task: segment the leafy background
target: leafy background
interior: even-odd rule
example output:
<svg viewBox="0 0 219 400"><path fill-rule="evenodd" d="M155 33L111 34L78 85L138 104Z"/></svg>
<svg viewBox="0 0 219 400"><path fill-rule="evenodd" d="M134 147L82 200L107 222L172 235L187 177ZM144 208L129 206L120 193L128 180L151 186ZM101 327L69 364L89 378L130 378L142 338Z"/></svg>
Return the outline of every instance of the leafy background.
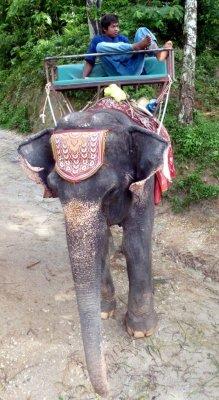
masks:
<svg viewBox="0 0 219 400"><path fill-rule="evenodd" d="M165 124L169 130L173 143L178 174L173 186L167 195L176 211L180 211L194 202L205 198L218 196L218 164L219 134L217 100L218 102L218 50L216 46L218 42L218 25L219 21L218 2L214 0L198 0L198 25L197 48L196 81L196 97L194 113L194 124L190 126L179 126L177 119L179 104L179 87L182 63L184 38L183 33L184 0L161 1L151 0L146 1L138 0L103 0L101 11L95 10L90 11L97 17L106 12L115 12L120 18L121 31L131 38L139 26L146 26L156 33L159 43L163 43L166 39L173 39L176 50L176 76ZM45 81L45 76L43 68L43 59L49 55L72 54L82 53L86 51L89 38L89 32L87 22L86 2L77 0L0 0L0 124L5 127L29 134L37 125L42 105ZM90 98L88 93L79 92L73 96L73 101L79 108ZM153 96L153 89L147 88L137 93L129 88L129 93L136 97L143 95Z"/></svg>

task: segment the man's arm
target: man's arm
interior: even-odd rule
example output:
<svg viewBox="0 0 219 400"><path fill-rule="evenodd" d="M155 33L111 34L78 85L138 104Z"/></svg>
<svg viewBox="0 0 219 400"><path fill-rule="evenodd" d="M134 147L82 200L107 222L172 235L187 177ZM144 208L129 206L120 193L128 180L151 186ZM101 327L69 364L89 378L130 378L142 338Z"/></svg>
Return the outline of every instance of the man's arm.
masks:
<svg viewBox="0 0 219 400"><path fill-rule="evenodd" d="M86 61L85 62L83 72L83 78L85 78L90 75L91 72L93 68L93 65Z"/></svg>
<svg viewBox="0 0 219 400"><path fill-rule="evenodd" d="M95 64L95 56L86 56L85 58L85 62L83 72L83 78L86 78L91 72ZM87 54L96 53L96 50L97 38L98 37L94 36L89 45L87 52Z"/></svg>

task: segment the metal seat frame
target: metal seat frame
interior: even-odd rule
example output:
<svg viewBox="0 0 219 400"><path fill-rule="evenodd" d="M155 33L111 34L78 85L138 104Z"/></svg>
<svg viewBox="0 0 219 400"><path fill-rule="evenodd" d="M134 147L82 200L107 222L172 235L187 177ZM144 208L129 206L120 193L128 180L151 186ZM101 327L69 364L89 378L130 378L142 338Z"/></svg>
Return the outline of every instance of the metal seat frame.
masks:
<svg viewBox="0 0 219 400"><path fill-rule="evenodd" d="M55 81L57 76L57 68L60 60L72 60L85 59L86 56L90 56L101 57L106 55L109 56L109 53L98 53L56 56L46 57L44 60L44 64L47 83L45 88L46 90L46 98L42 113L40 116L45 123L45 111L47 103L48 102L54 123L56 124L56 119L51 99L50 98L50 92L53 92L59 104L62 116L63 116L67 113L75 111L68 97L66 92L70 91L97 88L97 93L94 98L98 100L104 88L110 84L115 83L120 87L127 86L133 86L137 88L141 86L155 84L160 90L158 98L160 99L159 106L156 110L155 114L159 113L158 120L160 120L159 131L165 115L168 102L171 84L175 78L174 57L174 50L170 49L160 48L152 51L154 54L163 50L168 51L168 55L166 59L167 72L164 77L159 77L147 75L139 75L128 77L116 76L114 81L113 76L109 77L98 77L92 78L92 80L81 78L82 83L74 83L74 79L72 79L72 83L55 85ZM151 50L141 50L139 51L135 51L123 53L116 52L114 53L110 53L110 55L117 54L126 54L151 53Z"/></svg>
<svg viewBox="0 0 219 400"><path fill-rule="evenodd" d="M62 91L92 88L96 87L99 92L102 87L105 87L112 83L113 83L112 77L105 77L104 81L99 79L95 76L95 80L89 81L89 79L84 79L84 83L74 83L73 79L71 84L55 85L54 83L56 79L58 62L61 60L67 60L65 61L83 59L88 56L102 57L103 56L109 56L109 53L92 53L90 54L85 54L69 55L46 57L44 61L47 83L51 83L51 88L57 91ZM128 79L122 76L116 76L115 83L120 87L129 85L130 86L140 86L148 84L164 84L168 82L171 77L173 81L175 77L174 64L174 53L173 49L160 48L160 49L153 50L153 54L159 52L163 50L168 51L168 55L166 60L167 70L167 74L163 77L158 77L154 76L150 80L150 77L146 75L139 75L133 76ZM123 53L110 53L110 55L119 54L126 54L151 53L151 50L141 50L139 51L135 51Z"/></svg>

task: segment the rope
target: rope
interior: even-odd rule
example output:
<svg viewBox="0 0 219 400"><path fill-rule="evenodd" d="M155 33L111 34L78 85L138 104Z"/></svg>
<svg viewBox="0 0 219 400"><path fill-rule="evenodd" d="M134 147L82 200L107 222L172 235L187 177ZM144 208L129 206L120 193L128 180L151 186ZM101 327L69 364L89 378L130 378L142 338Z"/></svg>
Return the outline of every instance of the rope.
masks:
<svg viewBox="0 0 219 400"><path fill-rule="evenodd" d="M67 100L62 92L60 94L62 99L65 104L67 109L68 109L69 113L74 112L74 110L71 104L68 99Z"/></svg>
<svg viewBox="0 0 219 400"><path fill-rule="evenodd" d="M169 74L168 78L168 82L164 87L160 95L158 96L157 101L157 110L159 106L159 110L158 121L159 123L157 133L159 136L161 128L166 112L172 81L172 80ZM42 113L40 114L40 118L41 118L44 125L46 117L45 111L48 102L54 123L56 125L57 123L52 105L50 97L51 86L50 82L45 85L46 97ZM84 108L80 111L84 111L95 101L94 105L96 104L99 99L100 94L103 92L103 88L93 97L92 101L88 102ZM74 111L72 109L63 95L62 94L62 98L69 112L70 112ZM62 110L61 115L64 110L59 99L57 99L60 108L61 105ZM162 113L162 108L164 96L166 96L164 106L163 112ZM161 115L161 120L160 118Z"/></svg>
<svg viewBox="0 0 219 400"><path fill-rule="evenodd" d="M103 88L101 89L100 90L96 95L95 93L94 98L93 96L92 100L89 101L82 110L79 111L82 112L84 111L92 105L93 106L97 105L96 104L99 100L100 95L104 90L104 88ZM95 104L94 102L95 100Z"/></svg>
<svg viewBox="0 0 219 400"><path fill-rule="evenodd" d="M169 82L166 87L163 91L164 93L162 97L163 99L165 93L166 95L166 97L163 111L161 119L157 130L157 133L159 136L160 132L163 122L166 112L168 102L170 93L171 86L172 84L172 80L170 76L169 77ZM158 99L161 98L162 92L161 94L158 98Z"/></svg>
<svg viewBox="0 0 219 400"><path fill-rule="evenodd" d="M55 126L57 123L54 112L51 101L50 96L51 87L51 83L47 83L45 86L46 96L45 102L44 104L43 111L40 115L40 119L41 118L43 123L45 123L46 116L45 112L47 104L47 102L48 102L52 116Z"/></svg>
<svg viewBox="0 0 219 400"><path fill-rule="evenodd" d="M169 79L168 83L165 83L164 88L162 90L160 95L158 96L157 101L158 103L162 102L164 96L167 92L169 88L170 82L172 83L172 81L170 77L170 76L168 77Z"/></svg>
<svg viewBox="0 0 219 400"><path fill-rule="evenodd" d="M59 109L60 114L61 118L64 114L65 116L65 111L63 105L62 105L59 93L58 94L55 90L54 93Z"/></svg>
<svg viewBox="0 0 219 400"><path fill-rule="evenodd" d="M162 100L159 107L158 119L157 117L158 121L159 121L161 117L163 102Z"/></svg>

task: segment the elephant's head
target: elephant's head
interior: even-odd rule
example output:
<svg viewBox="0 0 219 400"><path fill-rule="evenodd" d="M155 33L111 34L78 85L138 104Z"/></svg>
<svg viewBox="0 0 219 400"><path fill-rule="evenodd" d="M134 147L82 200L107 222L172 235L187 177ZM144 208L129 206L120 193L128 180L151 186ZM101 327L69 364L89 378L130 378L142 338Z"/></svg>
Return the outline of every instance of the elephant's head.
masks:
<svg viewBox="0 0 219 400"><path fill-rule="evenodd" d="M54 161L50 141L53 130L48 129L29 138L20 145L18 151L21 157L25 162L27 167L32 167L35 174L39 174L41 180L48 189L60 198L64 211L66 223L67 239L76 292L86 359L90 378L96 392L102 395L106 394L107 388L106 370L101 341L100 298L101 270L106 256L108 244L108 225L122 223L132 206L137 183L149 178L163 163L164 152L169 145L157 135L149 133L144 129L132 124L130 120L120 112L103 111L99 112L82 112L72 114L60 121L56 129L91 127L109 129L106 138L104 164L92 177L75 184L70 183L59 177L54 168ZM150 191L147 196L152 196L154 192Z"/></svg>

